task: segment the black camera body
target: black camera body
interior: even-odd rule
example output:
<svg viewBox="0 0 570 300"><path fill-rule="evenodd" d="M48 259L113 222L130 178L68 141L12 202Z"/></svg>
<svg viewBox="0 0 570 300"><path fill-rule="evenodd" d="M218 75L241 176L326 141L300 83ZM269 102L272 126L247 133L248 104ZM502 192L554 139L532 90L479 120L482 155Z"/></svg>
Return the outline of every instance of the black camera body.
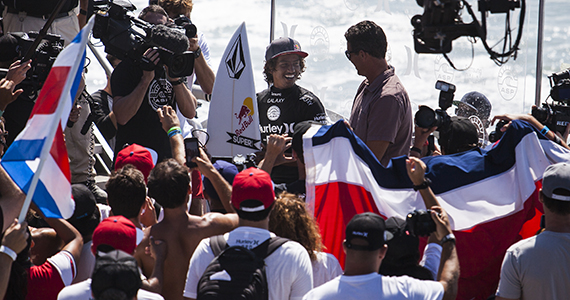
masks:
<svg viewBox="0 0 570 300"><path fill-rule="evenodd" d="M504 126L508 124L508 122L504 120L500 120L495 126L495 130L490 133L489 136L489 142L494 143L501 139L504 133L501 130Z"/></svg>
<svg viewBox="0 0 570 300"><path fill-rule="evenodd" d="M193 73L195 54L188 50L188 41L185 36L187 29L173 24L169 26L152 24L127 14L136 9L132 4L116 0L114 1L96 1L95 6L97 10L93 30L93 36L100 39L105 46L106 52L122 60L129 59L142 64L144 69L154 68L153 64L143 58L144 52L151 47L158 50L161 63L155 67L160 68L165 64L168 68L168 75L173 78L189 76ZM181 36L187 40L182 41Z"/></svg>
<svg viewBox="0 0 570 300"><path fill-rule="evenodd" d="M439 109L434 110L427 106L420 106L418 111L415 115L414 121L417 126L427 129L432 127L437 126L439 131L443 130L448 127L451 122L451 117L445 112L452 105L456 88L455 85L442 81L437 81L435 87L436 89L440 90L439 101L438 99Z"/></svg>
<svg viewBox="0 0 570 300"><path fill-rule="evenodd" d="M570 68L565 70L558 73L554 73L548 77L549 79L551 87L550 95L553 100L564 103L568 105L570 101Z"/></svg>
<svg viewBox="0 0 570 300"><path fill-rule="evenodd" d="M570 95L570 69L567 69L560 72L551 74L549 77L551 87L550 96L557 104L542 103L542 107L534 107L531 113L534 118L551 129L561 133L565 132L567 126L570 121Z"/></svg>
<svg viewBox="0 0 570 300"><path fill-rule="evenodd" d="M408 214L406 218L406 228L409 233L413 236L429 236L431 233L436 231L436 225L434 221L431 216L431 211L429 208L427 211L421 210L416 210Z"/></svg>

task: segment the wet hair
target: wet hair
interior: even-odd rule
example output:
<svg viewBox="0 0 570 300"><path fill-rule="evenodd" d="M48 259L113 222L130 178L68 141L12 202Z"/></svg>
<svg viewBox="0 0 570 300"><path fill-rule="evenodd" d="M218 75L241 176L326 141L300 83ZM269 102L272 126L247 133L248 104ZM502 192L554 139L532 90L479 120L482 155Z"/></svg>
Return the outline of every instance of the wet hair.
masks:
<svg viewBox="0 0 570 300"><path fill-rule="evenodd" d="M148 178L148 195L156 200L161 205L165 208L176 208L186 203L190 181L190 177L187 168L183 166L173 159L168 159L161 162L153 168Z"/></svg>
<svg viewBox="0 0 570 300"><path fill-rule="evenodd" d="M164 9L171 18L175 18L181 15L185 15L185 16L189 17L193 7L193 3L192 0L158 0L158 5Z"/></svg>
<svg viewBox="0 0 570 300"><path fill-rule="evenodd" d="M140 19L144 20L148 13L154 13L158 14L163 15L168 19L169 17L165 10L161 7L158 5L149 5L142 10L138 17Z"/></svg>
<svg viewBox="0 0 570 300"><path fill-rule="evenodd" d="M126 218L136 218L138 215L142 206L145 202L146 198L146 188L143 174L132 165L128 164L122 168L113 172L106 184L106 189L108 196L107 201L114 215L120 215Z"/></svg>
<svg viewBox="0 0 570 300"><path fill-rule="evenodd" d="M278 236L290 239L299 243L306 249L312 261L317 259L315 251L322 251L323 246L318 226L314 218L307 210L305 206L305 202L295 195L286 192L279 195L274 203L273 211L270 217L269 226L269 230Z"/></svg>
<svg viewBox="0 0 570 300"><path fill-rule="evenodd" d="M570 201L564 201L555 199L548 197L541 191L541 194L543 199L543 203L549 210L555 214L560 215L570 215ZM570 196L570 191L562 188L558 188L552 191L554 194L566 196Z"/></svg>
<svg viewBox="0 0 570 300"><path fill-rule="evenodd" d="M277 62L277 61L279 57L280 56L273 58L266 62L264 66L263 74L266 82L271 84L275 81L274 80L272 72L276 70ZM301 74L306 70L305 59L300 56L299 55L300 65L300 72L296 79L298 80L301 79Z"/></svg>
<svg viewBox="0 0 570 300"><path fill-rule="evenodd" d="M362 21L350 27L345 34L345 38L350 45L352 51L358 51L362 50L367 53L376 58L385 58L387 47L387 41L386 36L382 28L373 22L366 20L367 21Z"/></svg>

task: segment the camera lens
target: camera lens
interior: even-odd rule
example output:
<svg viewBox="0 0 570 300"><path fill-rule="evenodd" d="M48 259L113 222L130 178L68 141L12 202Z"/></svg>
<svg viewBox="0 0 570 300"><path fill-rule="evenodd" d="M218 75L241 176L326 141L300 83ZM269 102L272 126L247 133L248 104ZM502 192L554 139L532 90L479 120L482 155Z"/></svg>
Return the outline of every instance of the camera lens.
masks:
<svg viewBox="0 0 570 300"><path fill-rule="evenodd" d="M415 124L420 127L423 128L430 128L437 125L439 122L439 117L434 110L430 108L427 106L420 106L419 110L416 112L415 117Z"/></svg>

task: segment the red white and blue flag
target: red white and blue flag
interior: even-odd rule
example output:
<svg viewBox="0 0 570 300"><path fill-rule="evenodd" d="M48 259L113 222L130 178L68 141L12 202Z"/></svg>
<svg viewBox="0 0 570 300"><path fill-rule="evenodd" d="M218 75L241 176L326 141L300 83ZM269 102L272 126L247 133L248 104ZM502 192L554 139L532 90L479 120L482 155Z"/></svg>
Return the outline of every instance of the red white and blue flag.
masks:
<svg viewBox="0 0 570 300"><path fill-rule="evenodd" d="M461 270L458 299L485 299L495 292L499 277L501 264L506 249L515 242L536 233L543 207L538 201L537 192L540 188L543 171L551 164L562 161L570 161L570 152L547 139L526 122L514 121L499 143L491 151L476 149L457 154L424 158L427 167L426 176L432 180L431 186L441 206L448 212L457 240L457 249ZM313 125L303 137L304 155L307 173L306 184L307 188L306 201L316 216L327 251L335 255L344 265L344 254L342 248L346 225L355 214L371 211L386 217L397 216L403 218L414 209L426 209L420 193L414 191L406 170L406 157L394 158L385 169L365 145L342 121L333 125L325 126Z"/></svg>
<svg viewBox="0 0 570 300"><path fill-rule="evenodd" d="M70 171L68 157L62 130L66 125L80 82L85 61L86 49L86 44L94 22L93 17L73 40L58 56L53 65L36 101L35 105L24 129L16 138L6 152L1 162L2 166L15 182L27 196L27 201L24 205L23 212L27 211L30 197L47 218L68 218L72 216L75 206L71 194ZM19 216L21 220L24 213Z"/></svg>

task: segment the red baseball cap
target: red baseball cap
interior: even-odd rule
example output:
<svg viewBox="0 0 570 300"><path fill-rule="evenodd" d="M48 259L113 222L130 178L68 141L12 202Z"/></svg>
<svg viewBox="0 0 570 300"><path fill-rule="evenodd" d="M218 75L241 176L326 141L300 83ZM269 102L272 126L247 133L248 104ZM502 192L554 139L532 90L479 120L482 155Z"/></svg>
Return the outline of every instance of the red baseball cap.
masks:
<svg viewBox="0 0 570 300"><path fill-rule="evenodd" d="M137 169L142 172L146 182L151 170L155 165L157 161L158 156L156 152L152 149L141 146L137 144L132 144L122 149L117 155L115 163L115 170L121 169L124 165L131 164Z"/></svg>
<svg viewBox="0 0 570 300"><path fill-rule="evenodd" d="M237 174L234 179L232 189L231 201L234 208L246 212L258 212L269 208L275 200L275 196L273 184L269 174L262 170L252 167ZM240 204L247 200L256 200L259 202L259 206L251 207L244 207Z"/></svg>
<svg viewBox="0 0 570 300"><path fill-rule="evenodd" d="M139 229L128 219L123 216L113 216L103 220L95 229L92 236L92 243L91 250L95 256L96 254L98 246L103 244L108 245L117 250L123 251L129 254L133 254L135 249L142 239L143 237L143 232Z"/></svg>

